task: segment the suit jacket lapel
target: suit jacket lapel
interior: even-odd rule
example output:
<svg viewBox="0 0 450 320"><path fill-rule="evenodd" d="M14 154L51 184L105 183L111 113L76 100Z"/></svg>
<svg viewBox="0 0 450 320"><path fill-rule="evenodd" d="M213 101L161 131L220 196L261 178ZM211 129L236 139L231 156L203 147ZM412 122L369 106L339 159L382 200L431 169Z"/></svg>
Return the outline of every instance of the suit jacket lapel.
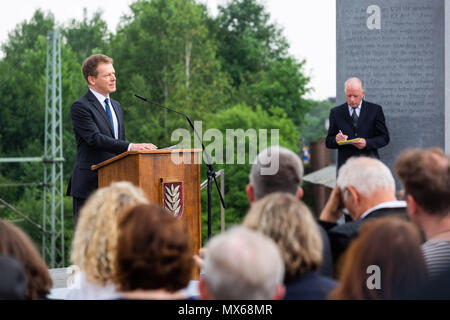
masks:
<svg viewBox="0 0 450 320"><path fill-rule="evenodd" d="M346 132L344 132L345 135L346 133L349 137L353 135L354 135L353 121L349 114L348 106L347 103L345 103L342 108L341 110L343 118L349 125L349 128L351 128L351 134Z"/></svg>
<svg viewBox="0 0 450 320"><path fill-rule="evenodd" d="M111 103L113 107L117 120L118 124L118 138L121 139L120 135L121 129L120 131L122 124L122 120L119 116L120 112L119 114L118 104L117 101L114 100L110 98Z"/></svg>
<svg viewBox="0 0 450 320"><path fill-rule="evenodd" d="M93 107L102 115L105 122L108 126L110 130L112 137L114 137L114 133L109 119L104 108L103 108L98 100L92 93L90 90L88 90L87 97Z"/></svg>
<svg viewBox="0 0 450 320"><path fill-rule="evenodd" d="M344 104L342 109L341 111L343 114L343 116L345 120L346 121L351 124L353 123L352 120L352 119L349 114L348 107L348 105L346 104Z"/></svg>
<svg viewBox="0 0 450 320"><path fill-rule="evenodd" d="M361 106L360 114L358 120L358 128L362 122L363 124L364 122L364 118L367 114L369 110L368 111L368 107L365 101L363 99Z"/></svg>

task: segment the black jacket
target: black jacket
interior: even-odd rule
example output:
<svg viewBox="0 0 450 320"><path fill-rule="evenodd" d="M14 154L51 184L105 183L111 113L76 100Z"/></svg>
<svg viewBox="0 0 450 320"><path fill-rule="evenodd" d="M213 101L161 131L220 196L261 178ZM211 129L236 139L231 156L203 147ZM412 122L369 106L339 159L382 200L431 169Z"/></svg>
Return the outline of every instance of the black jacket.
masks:
<svg viewBox="0 0 450 320"><path fill-rule="evenodd" d="M381 106L373 103L362 100L361 109L358 121L357 131L353 126L353 122L350 116L347 102L330 110L328 134L326 138L326 147L334 149L338 148L338 158L337 169L344 164L347 159L353 156L366 156L379 158L378 149L387 145L390 139L387 127L386 127L384 114ZM335 138L340 129L346 135L348 135L348 140L356 138L365 138L367 147L361 150L351 145L347 145L339 146L336 142Z"/></svg>
<svg viewBox="0 0 450 320"><path fill-rule="evenodd" d="M92 165L100 163L121 153L127 151L129 143L125 141L125 131L123 117L123 113L119 102L110 99L112 105L118 121L118 139L114 139L114 133L105 110L98 100L89 89L86 94L71 105L70 114L77 147L77 152L73 172L68 186L67 195L79 198L86 198L98 187L97 172L90 169Z"/></svg>
<svg viewBox="0 0 450 320"><path fill-rule="evenodd" d="M331 223L319 220L319 224L327 231L329 238L331 249L333 264L335 271L339 260L350 244L352 240L356 238L362 225L366 222L376 218L394 215L399 216L403 218L408 219L407 211L405 207L399 208L381 208L372 212L362 219L345 223L341 225L337 225L336 223Z"/></svg>

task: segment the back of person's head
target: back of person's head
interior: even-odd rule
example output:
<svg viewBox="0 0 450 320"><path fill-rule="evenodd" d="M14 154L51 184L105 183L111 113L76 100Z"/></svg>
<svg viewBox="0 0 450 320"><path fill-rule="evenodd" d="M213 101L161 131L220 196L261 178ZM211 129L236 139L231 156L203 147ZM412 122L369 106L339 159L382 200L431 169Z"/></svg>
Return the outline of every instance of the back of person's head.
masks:
<svg viewBox="0 0 450 320"><path fill-rule="evenodd" d="M112 283L115 270L115 265L117 241L117 222L120 214L129 208L137 204L148 202L143 191L129 182L116 182L107 187L96 190L87 201L81 210L72 245L71 261L86 273L87 278L90 282L102 285Z"/></svg>
<svg viewBox="0 0 450 320"><path fill-rule="evenodd" d="M337 185L344 194L345 197L345 188L348 186L352 186L360 193L366 196L369 196L379 190L388 190L395 194L395 182L391 172L387 166L378 159L366 157L352 157L345 162L345 164L341 166L338 172Z"/></svg>
<svg viewBox="0 0 450 320"><path fill-rule="evenodd" d="M330 294L329 299L400 299L406 297L409 292L413 292L422 285L426 278L426 268L421 249L421 235L416 226L410 222L400 218L391 216L374 219L364 224L358 237L351 244L342 260L342 268L339 272L339 278L340 282L337 288Z"/></svg>
<svg viewBox="0 0 450 320"><path fill-rule="evenodd" d="M427 150L415 149L408 149L400 154L395 164L395 171L401 180L404 187L406 196L411 195L418 204L428 213L434 215L446 215L450 213L450 163L449 159L440 148L431 148Z"/></svg>
<svg viewBox="0 0 450 320"><path fill-rule="evenodd" d="M300 201L292 195L284 193L273 193L259 200L254 203L244 219L242 225L246 227L262 233L272 239L277 244L283 258L285 266L285 278L284 282L287 283L310 271L314 271L318 269L322 262L322 249L323 245L319 229L309 209Z"/></svg>
<svg viewBox="0 0 450 320"><path fill-rule="evenodd" d="M23 268L21 264L13 257L0 255L0 300L24 300L26 296L26 286L25 273Z"/></svg>
<svg viewBox="0 0 450 320"><path fill-rule="evenodd" d="M302 183L303 171L303 165L298 155L288 149L278 146L272 146L260 152L257 156L252 166L249 178L254 189L255 199L260 199L269 194L275 192L284 192L296 195Z"/></svg>
<svg viewBox="0 0 450 320"><path fill-rule="evenodd" d="M164 289L170 292L175 292L186 287L192 275L194 264L189 236L182 221L174 217L165 209L155 204L137 205L124 213L119 221L119 240L117 250L117 268L116 281L119 291L126 292L137 290L149 290Z"/></svg>
<svg viewBox="0 0 450 320"><path fill-rule="evenodd" d="M256 300L281 299L284 295L283 279L284 273L284 267L279 250L272 240L258 232L242 227L236 227L226 232L216 236L208 243L206 256L203 268L204 276L201 280L200 291L203 298L222 300ZM208 294L204 294L203 283L206 287Z"/></svg>
<svg viewBox="0 0 450 320"><path fill-rule="evenodd" d="M52 281L47 266L29 237L19 228L4 220L0 219L0 254L14 257L23 266L25 273L27 290L26 291L26 299L44 299L49 294L52 287Z"/></svg>

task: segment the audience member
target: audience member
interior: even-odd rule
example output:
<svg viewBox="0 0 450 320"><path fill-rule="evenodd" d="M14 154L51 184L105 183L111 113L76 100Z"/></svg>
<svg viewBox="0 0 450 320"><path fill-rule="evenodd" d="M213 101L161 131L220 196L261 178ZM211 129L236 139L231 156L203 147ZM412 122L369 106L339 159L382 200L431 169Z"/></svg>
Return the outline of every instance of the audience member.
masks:
<svg viewBox="0 0 450 320"><path fill-rule="evenodd" d="M81 272L75 275L73 284L66 298L71 300L110 299L118 296L113 283L115 271L118 229L117 222L120 215L129 208L137 204L149 203L143 191L129 182L116 182L107 187L96 190L90 197L82 209L80 214L72 244L72 251L71 256L72 262L80 268Z"/></svg>
<svg viewBox="0 0 450 320"><path fill-rule="evenodd" d="M284 299L324 299L332 289L336 286L336 282L328 278L321 276L316 272L322 263L322 241L318 227L309 209L292 195L285 193L273 193L255 202L244 219L243 226L260 232L273 240L277 244L283 258L285 270L284 281L286 292Z"/></svg>
<svg viewBox="0 0 450 320"><path fill-rule="evenodd" d="M257 156L252 166L249 178L250 181L246 188L247 197L250 204L274 192L284 192L296 196L300 201L303 196L302 182L303 174L303 165L301 160L297 154L285 148L277 146L272 146L260 152ZM322 263L319 269L319 273L325 276L331 277L333 272L330 244L326 231L319 225L319 229L323 244L322 248Z"/></svg>
<svg viewBox="0 0 450 320"><path fill-rule="evenodd" d="M320 222L324 228L328 231L333 259L333 264L335 268L342 253L346 250L350 243L358 234L361 225L371 219L393 214L407 217L406 210L406 203L403 201L398 201L395 196L395 184L394 179L388 167L377 159L365 157L359 157L355 158L350 158L340 169L338 173L337 186L333 190L327 203L320 216ZM343 214L341 210L344 205L353 221L338 225L337 222Z"/></svg>
<svg viewBox="0 0 450 320"><path fill-rule="evenodd" d="M4 220L0 219L0 254L13 257L22 265L25 272L26 286L26 299L31 300L45 299L50 292L52 285L52 281L47 266L29 237L19 228Z"/></svg>
<svg viewBox="0 0 450 320"><path fill-rule="evenodd" d="M26 287L25 273L23 268L21 264L13 257L0 255L0 300L24 300L25 298L27 286Z"/></svg>
<svg viewBox="0 0 450 320"><path fill-rule="evenodd" d="M260 233L243 227L237 227L226 232L216 236L209 242L203 268L204 276L200 278L199 285L200 296L206 300L261 300L282 299L285 291L283 283L284 269L283 262L279 250L273 241Z"/></svg>
<svg viewBox="0 0 450 320"><path fill-rule="evenodd" d="M428 281L426 282L416 290L407 295L407 299L418 299L422 300L426 299L439 300L450 300L450 268L433 277Z"/></svg>
<svg viewBox="0 0 450 320"><path fill-rule="evenodd" d="M329 299L346 300L377 300L402 299L412 292L416 291L426 280L426 274L425 263L420 249L421 237L419 230L410 222L395 216L391 216L371 220L363 225L359 236L351 244L345 255L339 278L339 286L329 295Z"/></svg>
<svg viewBox="0 0 450 320"><path fill-rule="evenodd" d="M155 204L137 205L124 213L119 222L119 231L117 255L116 276L116 282L122 298L127 299L165 300L172 299L192 299L187 297L182 290L187 286L193 273L194 262L192 258L192 251L188 234L182 221L174 217L166 210Z"/></svg>
<svg viewBox="0 0 450 320"><path fill-rule="evenodd" d="M395 171L400 178L404 187L408 209L411 220L417 224L425 234L426 241L422 246L423 252L427 266L428 272L431 278L438 276L441 273L450 269L450 161L448 156L447 158L441 148L432 148L427 150L413 149L407 150L400 154L395 165Z"/></svg>

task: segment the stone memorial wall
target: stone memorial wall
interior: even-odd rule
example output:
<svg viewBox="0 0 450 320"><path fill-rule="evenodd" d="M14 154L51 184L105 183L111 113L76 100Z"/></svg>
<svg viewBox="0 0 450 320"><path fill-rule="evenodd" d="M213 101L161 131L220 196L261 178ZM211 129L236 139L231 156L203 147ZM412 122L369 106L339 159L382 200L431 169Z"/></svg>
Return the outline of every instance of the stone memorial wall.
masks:
<svg viewBox="0 0 450 320"><path fill-rule="evenodd" d="M379 150L382 160L392 168L399 153L405 148L438 146L449 150L449 97L450 93L449 78L449 18L448 14L450 3L445 4L446 0L371 0L336 0L337 21L337 104L345 103L344 83L347 78L355 76L363 80L366 91L365 100L382 105L391 137L389 145Z"/></svg>

